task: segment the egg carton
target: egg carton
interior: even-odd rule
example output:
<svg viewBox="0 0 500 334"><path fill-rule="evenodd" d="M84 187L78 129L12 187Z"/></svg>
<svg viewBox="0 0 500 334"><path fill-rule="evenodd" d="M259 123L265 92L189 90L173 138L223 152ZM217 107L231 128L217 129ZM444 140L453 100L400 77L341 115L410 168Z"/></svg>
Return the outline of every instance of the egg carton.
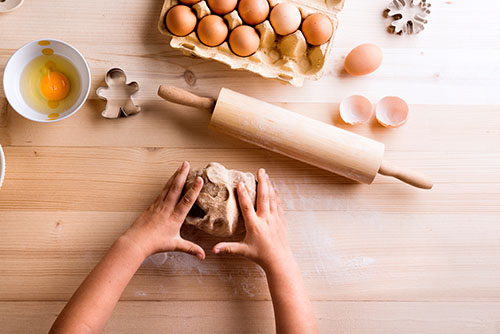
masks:
<svg viewBox="0 0 500 334"><path fill-rule="evenodd" d="M328 42L319 46L313 46L306 43L303 35L300 30L290 35L280 36L275 33L268 19L255 26L260 36L260 45L258 50L252 55L248 57L241 57L236 55L231 51L227 40L217 47L209 47L200 42L195 31L184 37L172 35L165 26L165 16L170 8L180 3L176 0L165 0L157 27L161 33L171 37L170 45L174 48L180 50L185 54L207 59L213 59L228 65L233 69L245 70L256 73L266 78L276 79L297 87L303 86L304 79L318 80L322 75L325 61L333 46L333 41L337 31L338 25L337 15L343 7L345 0L311 0L307 1L293 0L268 0L271 8L282 2L289 2L297 6L301 13L303 19L312 14L318 12L324 14L331 19L334 30L332 36ZM229 34L236 27L243 23L236 9L223 17L229 28ZM198 20L212 13L205 1L201 1L192 6Z"/></svg>

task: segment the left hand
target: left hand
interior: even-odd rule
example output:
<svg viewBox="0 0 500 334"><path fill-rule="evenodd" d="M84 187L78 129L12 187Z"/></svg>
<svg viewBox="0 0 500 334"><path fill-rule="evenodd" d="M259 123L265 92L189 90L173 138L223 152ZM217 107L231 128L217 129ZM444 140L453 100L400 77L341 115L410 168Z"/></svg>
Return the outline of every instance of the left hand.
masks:
<svg viewBox="0 0 500 334"><path fill-rule="evenodd" d="M189 163L185 161L171 177L166 184L162 192L149 208L140 215L129 229L125 232L124 237L129 239L143 249L146 257L158 252L175 251L185 252L196 256L202 261L205 257L205 251L198 245L184 239L180 236L180 229L186 217L196 200L203 186L203 181L199 176L193 185L185 194L181 200L180 199L190 168Z"/></svg>

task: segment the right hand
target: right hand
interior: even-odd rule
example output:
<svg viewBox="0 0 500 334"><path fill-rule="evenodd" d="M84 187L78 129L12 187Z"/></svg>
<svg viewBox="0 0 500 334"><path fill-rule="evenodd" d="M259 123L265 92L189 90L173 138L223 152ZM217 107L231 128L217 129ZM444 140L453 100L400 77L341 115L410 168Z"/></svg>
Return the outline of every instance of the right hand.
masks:
<svg viewBox="0 0 500 334"><path fill-rule="evenodd" d="M125 232L124 237L139 246L144 252L145 257L158 252L177 251L185 252L196 256L202 261L205 257L205 252L200 246L190 241L183 239L180 235L180 229L189 211L195 202L203 186L203 181L199 176L191 187L183 196L182 193L190 168L189 162L184 162L179 168L171 177L166 184L162 192L146 211L140 215L129 229Z"/></svg>
<svg viewBox="0 0 500 334"><path fill-rule="evenodd" d="M271 183L267 174L264 169L260 169L258 173L257 202L257 210L255 210L246 188L243 183L239 183L237 189L239 204L245 222L246 234L243 242L222 242L215 245L212 251L216 254L233 254L247 257L259 264L266 271L277 266L286 266L289 261L293 261L293 255L288 242L284 217L281 201L276 190Z"/></svg>

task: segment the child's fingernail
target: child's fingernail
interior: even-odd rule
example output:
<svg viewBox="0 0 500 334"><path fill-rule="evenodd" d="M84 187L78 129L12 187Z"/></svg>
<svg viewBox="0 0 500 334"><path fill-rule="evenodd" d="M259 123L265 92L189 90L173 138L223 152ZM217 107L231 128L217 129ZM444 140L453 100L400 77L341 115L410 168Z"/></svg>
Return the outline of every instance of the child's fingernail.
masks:
<svg viewBox="0 0 500 334"><path fill-rule="evenodd" d="M214 253L217 254L221 251L220 250L219 248L214 248Z"/></svg>
<svg viewBox="0 0 500 334"><path fill-rule="evenodd" d="M197 257L201 260L203 260L203 255L201 254L197 254Z"/></svg>
<svg viewBox="0 0 500 334"><path fill-rule="evenodd" d="M188 165L187 161L184 161L182 165L182 170L186 169Z"/></svg>
<svg viewBox="0 0 500 334"><path fill-rule="evenodd" d="M259 173L261 176L265 176L265 169L261 168L259 171Z"/></svg>
<svg viewBox="0 0 500 334"><path fill-rule="evenodd" d="M197 177L194 184L197 188L198 187L201 185L202 181L203 180L199 177Z"/></svg>

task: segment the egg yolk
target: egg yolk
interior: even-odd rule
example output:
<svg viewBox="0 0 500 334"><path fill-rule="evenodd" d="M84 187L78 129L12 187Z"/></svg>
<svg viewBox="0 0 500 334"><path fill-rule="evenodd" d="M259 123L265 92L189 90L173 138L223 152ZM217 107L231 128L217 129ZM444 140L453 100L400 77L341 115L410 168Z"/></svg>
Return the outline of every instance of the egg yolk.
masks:
<svg viewBox="0 0 500 334"><path fill-rule="evenodd" d="M58 101L64 99L68 95L70 88L70 83L67 77L63 74L59 72L48 72L41 80L40 85L40 89L42 94L47 100L52 101Z"/></svg>

